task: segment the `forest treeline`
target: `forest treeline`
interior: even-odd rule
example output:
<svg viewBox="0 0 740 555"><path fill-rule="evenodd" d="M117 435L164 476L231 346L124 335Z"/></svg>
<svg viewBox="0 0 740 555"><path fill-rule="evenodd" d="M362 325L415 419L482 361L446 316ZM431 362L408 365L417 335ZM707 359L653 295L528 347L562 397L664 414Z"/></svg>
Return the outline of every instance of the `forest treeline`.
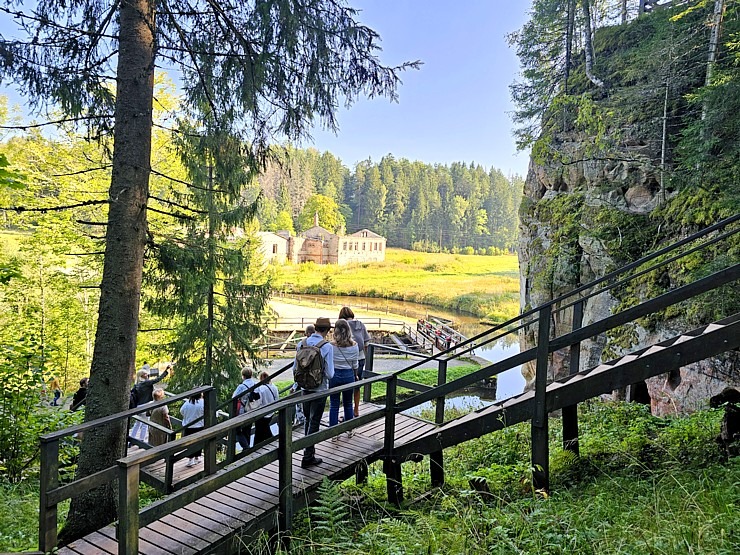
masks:
<svg viewBox="0 0 740 555"><path fill-rule="evenodd" d="M278 161L272 162L257 179L264 196L259 215L261 228L270 231L285 229L301 231L313 225L313 208L320 213L322 225L335 231L355 232L366 227L388 238L388 246L431 252L473 250L481 254L492 254L504 249L514 250L517 238L517 213L522 194L523 180L520 176L507 177L495 167L488 170L479 164L459 162L443 165L397 159L390 153L377 162L368 159L360 162L351 170L329 152L321 153L314 149L289 149L282 151Z"/></svg>

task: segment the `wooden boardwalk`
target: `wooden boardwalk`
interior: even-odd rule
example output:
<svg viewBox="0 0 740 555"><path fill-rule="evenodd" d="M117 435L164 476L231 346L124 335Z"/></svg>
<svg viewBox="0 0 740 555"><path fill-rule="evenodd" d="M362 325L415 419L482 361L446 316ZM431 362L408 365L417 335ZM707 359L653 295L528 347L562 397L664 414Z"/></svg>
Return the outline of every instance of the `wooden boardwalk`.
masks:
<svg viewBox="0 0 740 555"><path fill-rule="evenodd" d="M139 554L190 555L219 551L219 547L226 547L237 535L276 527L279 499L277 460L140 529L139 534ZM351 439L343 434L338 441L325 441L316 445L316 455L323 459L322 464L306 469L301 468L301 453L294 453L292 458L293 492L296 507L305 506L314 496L323 479L345 479L354 475L357 464L366 464L379 459L383 449L384 422L379 420L359 428ZM114 526L108 526L60 549L59 555L82 555L103 554L118 555L118 543ZM395 443L398 447L434 429L436 425L405 415L396 415ZM274 442L240 460L246 462L276 447ZM375 405L363 403L361 407L362 414L383 408ZM296 429L293 434L295 440L304 434Z"/></svg>

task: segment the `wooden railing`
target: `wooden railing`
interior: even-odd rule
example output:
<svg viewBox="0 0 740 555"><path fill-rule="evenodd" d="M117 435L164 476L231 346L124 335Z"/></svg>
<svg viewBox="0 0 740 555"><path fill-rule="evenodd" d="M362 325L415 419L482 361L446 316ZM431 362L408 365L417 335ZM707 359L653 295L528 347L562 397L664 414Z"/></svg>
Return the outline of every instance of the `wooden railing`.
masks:
<svg viewBox="0 0 740 555"><path fill-rule="evenodd" d="M127 425L129 419L155 408L186 399L191 395L201 393L205 395L205 414L214 414L215 392L211 386L203 386L166 399L102 418L87 422L62 430L42 435L40 439L40 455L41 463L39 517L39 540L40 550L46 552L51 551L57 544L57 522L58 504L114 480L118 475L117 466L113 465L88 476L76 479L69 483L60 486L59 471L59 450L60 442L80 434L89 433L99 427L115 425Z"/></svg>

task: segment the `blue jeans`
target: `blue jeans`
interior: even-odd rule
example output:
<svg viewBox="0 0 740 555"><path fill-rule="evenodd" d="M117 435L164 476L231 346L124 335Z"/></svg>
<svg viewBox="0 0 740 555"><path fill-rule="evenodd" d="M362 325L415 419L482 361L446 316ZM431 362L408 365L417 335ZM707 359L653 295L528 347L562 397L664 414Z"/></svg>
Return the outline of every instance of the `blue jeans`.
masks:
<svg viewBox="0 0 740 555"><path fill-rule="evenodd" d="M344 421L351 420L354 416L353 404L354 390L350 389L339 393L331 393L330 398L329 423L330 427L338 424L340 397L341 394L344 411ZM355 382L355 372L352 368L346 369L336 367L334 376L329 382L330 388L348 384Z"/></svg>
<svg viewBox="0 0 740 555"><path fill-rule="evenodd" d="M321 419L323 415L326 403L326 396L317 400L303 403L303 408L305 420L304 425L304 434L308 435L319 431ZM313 459L315 455L315 446L312 445L305 448L303 456L304 461ZM304 391L304 395L312 394L315 392L308 391Z"/></svg>

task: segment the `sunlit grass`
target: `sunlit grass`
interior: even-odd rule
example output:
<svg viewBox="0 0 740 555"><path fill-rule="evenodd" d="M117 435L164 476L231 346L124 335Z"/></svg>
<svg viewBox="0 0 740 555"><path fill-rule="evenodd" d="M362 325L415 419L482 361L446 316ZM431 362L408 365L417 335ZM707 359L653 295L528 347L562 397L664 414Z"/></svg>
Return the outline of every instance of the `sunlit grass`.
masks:
<svg viewBox="0 0 740 555"><path fill-rule="evenodd" d="M518 310L519 294L518 260L515 255L490 256L423 253L398 249L388 249L385 262L379 263L353 264L345 266L308 264L288 265L280 268L276 284L278 288L284 288L303 293L317 293L386 298L422 303L439 307L466 311L482 317L501 320L515 316Z"/></svg>

